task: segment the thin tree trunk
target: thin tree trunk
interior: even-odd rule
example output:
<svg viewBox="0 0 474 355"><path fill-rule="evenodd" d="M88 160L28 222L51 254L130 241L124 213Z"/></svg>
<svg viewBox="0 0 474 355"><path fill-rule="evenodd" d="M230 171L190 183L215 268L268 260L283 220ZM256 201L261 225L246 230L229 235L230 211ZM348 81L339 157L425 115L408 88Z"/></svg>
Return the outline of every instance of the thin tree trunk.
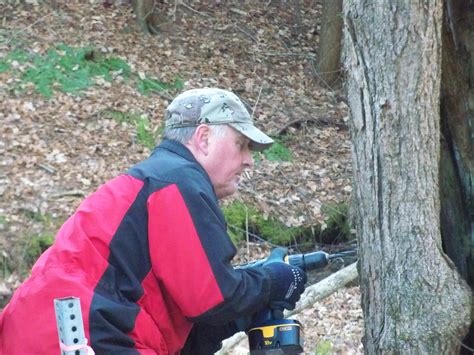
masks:
<svg viewBox="0 0 474 355"><path fill-rule="evenodd" d="M136 17L137 22L143 32L147 34L157 34L158 32L157 30L159 23L158 17L155 12L156 8L156 0L132 0L132 4Z"/></svg>
<svg viewBox="0 0 474 355"><path fill-rule="evenodd" d="M329 86L333 85L341 75L340 69L341 67L341 61L342 25L342 0L324 0L322 5L321 26L319 41L317 64L318 78Z"/></svg>
<svg viewBox="0 0 474 355"><path fill-rule="evenodd" d="M439 169L440 149L440 105L442 0L420 2L399 0L389 2L346 0L344 4L345 34L344 51L346 68L349 74L347 86L351 116L350 125L353 147L354 192L357 232L359 240L360 278L365 326L364 348L367 354L394 353L451 354L457 352L470 321L470 290L450 260L443 252L440 229Z"/></svg>

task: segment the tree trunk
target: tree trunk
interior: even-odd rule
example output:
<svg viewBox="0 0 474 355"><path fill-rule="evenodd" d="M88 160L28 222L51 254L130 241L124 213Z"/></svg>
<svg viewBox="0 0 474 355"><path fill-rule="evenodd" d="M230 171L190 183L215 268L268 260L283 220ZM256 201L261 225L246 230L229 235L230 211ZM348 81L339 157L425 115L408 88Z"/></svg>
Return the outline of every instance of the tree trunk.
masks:
<svg viewBox="0 0 474 355"><path fill-rule="evenodd" d="M472 285L474 284L474 262L472 258L474 246L470 238L474 236L474 89L472 83L474 79L474 5L469 0L447 1L447 6L443 34L443 51L441 97L441 111L442 153L445 158L441 160L441 171L442 213L441 218L443 239L447 252Z"/></svg>
<svg viewBox="0 0 474 355"><path fill-rule="evenodd" d="M136 18L138 24L143 32L147 34L158 34L159 18L156 12L156 0L132 0L132 4Z"/></svg>
<svg viewBox="0 0 474 355"><path fill-rule="evenodd" d="M439 162L440 158L440 104L442 29L442 0L420 1L395 0L390 2L345 0L344 5L344 59L348 74L347 89L351 116L350 127L352 138L356 224L359 241L359 270L365 326L364 347L367 354L396 353L452 354L459 351L460 341L466 332L470 321L471 291L450 260L443 251L440 228Z"/></svg>
<svg viewBox="0 0 474 355"><path fill-rule="evenodd" d="M342 0L324 0L322 4L322 10L317 63L318 78L329 86L333 86L341 75L340 69L341 67L341 61L342 25Z"/></svg>
<svg viewBox="0 0 474 355"><path fill-rule="evenodd" d="M474 4L471 0L446 1L443 31L443 48L441 98L441 112L442 152L440 176L441 204L441 229L445 250L472 287L474 283L474 87L473 83L474 79ZM470 348L474 348L474 325L471 323L471 330L468 338L464 341Z"/></svg>

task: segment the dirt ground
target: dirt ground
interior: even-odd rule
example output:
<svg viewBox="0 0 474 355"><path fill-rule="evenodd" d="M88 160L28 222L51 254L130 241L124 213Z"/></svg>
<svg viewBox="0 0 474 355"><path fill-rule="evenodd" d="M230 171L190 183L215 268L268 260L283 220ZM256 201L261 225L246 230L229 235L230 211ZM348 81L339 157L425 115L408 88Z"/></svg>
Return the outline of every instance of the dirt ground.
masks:
<svg viewBox="0 0 474 355"><path fill-rule="evenodd" d="M262 156L243 181L241 190L235 198L256 206L266 214L277 218L288 226L310 226L325 223L327 217L322 208L325 204L350 201L351 188L350 138L346 126L347 110L342 89L329 87L318 81L315 68L319 29L320 3L316 1L302 1L300 23L295 22L295 11L288 5L280 6L275 2L254 1L228 4L220 1L192 1L176 6L175 2L162 2L158 5L163 22L158 36L145 36L139 31L129 4L105 6L100 2L80 3L57 2L54 8L47 3L31 1L23 5L0 5L0 59L20 47L41 55L61 43L76 47L92 46L103 55L123 58L139 76L151 76L169 84L182 78L184 89L206 86L216 86L234 91L252 108L257 125L282 141L292 152L294 160L287 162L271 161ZM28 272L28 250L32 237L52 234L87 195L103 183L149 155L151 150L137 141L136 126L110 118L110 112L133 113L148 120L151 128L161 125L164 110L170 100L179 90L175 88L143 95L120 74L111 81L99 80L78 95L68 94L55 89L52 98L46 98L30 85L15 90L17 80L9 71L0 71L0 259L3 270L0 274L0 295L3 305ZM319 349L320 354L361 354L362 316L358 286L342 289L300 314L297 318L304 324L307 354L313 354L318 344L326 345L327 352ZM28 70L20 63L12 63L19 74ZM236 354L246 352L243 344L235 349ZM315 249L322 246L315 242Z"/></svg>

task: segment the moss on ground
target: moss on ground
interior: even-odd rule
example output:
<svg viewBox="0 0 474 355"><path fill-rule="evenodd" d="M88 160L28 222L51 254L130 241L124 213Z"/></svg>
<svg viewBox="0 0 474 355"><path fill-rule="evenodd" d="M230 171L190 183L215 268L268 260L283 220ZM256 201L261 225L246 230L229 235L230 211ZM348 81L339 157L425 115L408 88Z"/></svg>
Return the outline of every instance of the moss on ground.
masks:
<svg viewBox="0 0 474 355"><path fill-rule="evenodd" d="M345 203L325 205L323 208L327 215L325 225L316 224L316 225L300 227L288 227L276 218L270 217L265 217L263 213L253 206L248 206L241 202L236 201L223 208L228 226L228 232L235 245L247 238L247 234L251 235L253 239L262 239L273 244L284 246L299 245L303 245L307 244L312 246L316 243L327 244L338 243L350 240L351 228L348 221L348 214L349 208Z"/></svg>

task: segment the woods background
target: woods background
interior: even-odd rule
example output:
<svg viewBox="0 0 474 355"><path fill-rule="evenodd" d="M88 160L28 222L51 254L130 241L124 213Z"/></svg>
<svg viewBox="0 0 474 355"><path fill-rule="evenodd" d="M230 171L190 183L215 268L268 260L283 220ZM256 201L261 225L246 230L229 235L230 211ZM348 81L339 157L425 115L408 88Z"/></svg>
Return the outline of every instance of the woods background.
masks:
<svg viewBox="0 0 474 355"><path fill-rule="evenodd" d="M30 0L0 2L0 86L1 104L0 239L2 279L0 291L4 304L42 250L52 243L55 231L84 197L108 179L149 154L159 136L163 110L177 91L200 86L219 86L237 92L249 106L259 125L278 140L270 154L256 156L256 168L246 176L240 195L224 204L228 218L241 215L230 224L242 261L261 256L250 251L260 248L261 237L272 244L286 244L294 251L353 247L356 235L359 243L359 270L365 326L365 352L448 353L467 351L474 346L464 335L468 332L473 274L474 202L473 173L473 5L470 0L370 2L364 1L112 1L71 2ZM361 352L361 317L357 287L346 290L351 302L342 293L329 301L342 307L330 315L322 314L325 304L317 304L303 316L308 325L309 351Z"/></svg>

